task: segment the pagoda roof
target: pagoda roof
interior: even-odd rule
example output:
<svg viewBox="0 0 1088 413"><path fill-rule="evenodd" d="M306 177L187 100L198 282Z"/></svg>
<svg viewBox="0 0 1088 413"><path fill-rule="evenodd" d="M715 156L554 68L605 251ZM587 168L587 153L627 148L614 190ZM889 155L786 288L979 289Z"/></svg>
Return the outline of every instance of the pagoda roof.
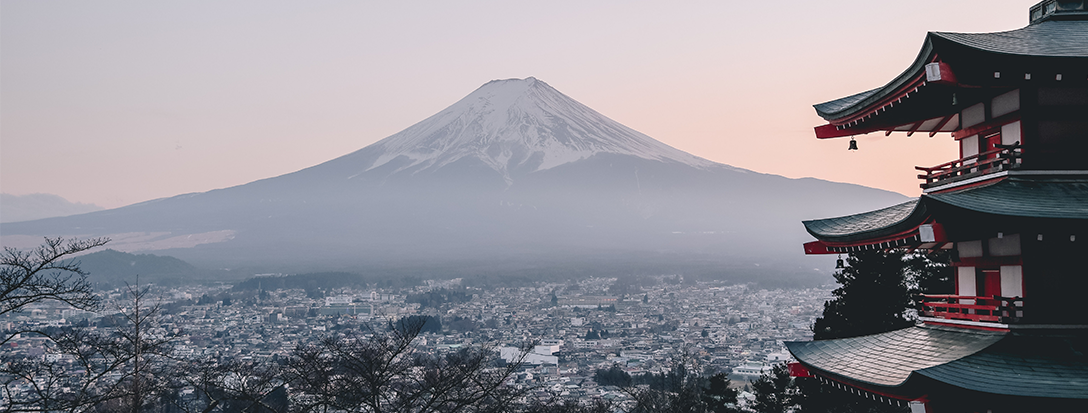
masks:
<svg viewBox="0 0 1088 413"><path fill-rule="evenodd" d="M913 229L923 222L927 216L925 205L917 198L896 205L873 211L840 217L804 221L802 222L810 234L823 241L840 242L848 242L882 237Z"/></svg>
<svg viewBox="0 0 1088 413"><path fill-rule="evenodd" d="M1073 334L1066 336L1021 335L1013 333L983 350L962 358L943 364L919 370L917 374L965 389L997 394L1021 396L1078 399L1088 399L1088 338L1083 334Z"/></svg>
<svg viewBox="0 0 1088 413"><path fill-rule="evenodd" d="M1071 73L1081 72L1088 54L1088 15L1077 15L1075 19L1044 20L1016 30L990 33L929 32L917 57L905 71L881 87L815 105L815 112L830 123L816 128L817 138L829 138L862 134L878 131L930 132L931 136L939 132L951 132L959 129L958 110L944 102L952 101L952 91L961 90L960 100L977 99L986 88L1009 90L1019 87L1014 75L998 79L978 78L981 71L976 65L998 68L1010 65L991 62L1042 58L1060 66ZM936 108L952 109L948 113L938 112ZM1011 66L1022 67L1022 62Z"/></svg>
<svg viewBox="0 0 1088 413"><path fill-rule="evenodd" d="M837 115L846 112L850 109L862 104L874 96L878 95L883 90L888 88L887 84L885 87L877 88L834 100L814 105L813 106L816 110L818 114L826 119L832 119Z"/></svg>
<svg viewBox="0 0 1088 413"><path fill-rule="evenodd" d="M994 53L1040 57L1088 57L1088 20L1058 20L1056 21L1046 21L1011 31L988 33L931 32L930 35L942 38L955 43L983 51Z"/></svg>
<svg viewBox="0 0 1088 413"><path fill-rule="evenodd" d="M900 238L909 238L915 235L918 226L934 221L940 223L949 206L974 213L1012 217L1073 220L1083 223L1088 217L1088 177L1075 175L1067 177L1040 175L1021 175L1014 171L1009 171L1010 176L995 180L990 183L923 195L919 198L875 211L839 217L802 221L808 232L820 241L830 246L846 246L881 243Z"/></svg>
<svg viewBox="0 0 1088 413"><path fill-rule="evenodd" d="M1064 179L1012 176L992 184L959 190L922 195L926 202L933 201L977 212L998 215L1038 218L1078 219L1083 220L1088 219L1088 177Z"/></svg>
<svg viewBox="0 0 1088 413"><path fill-rule="evenodd" d="M784 343L797 360L823 375L861 385L888 389L901 388L920 376L963 389L1001 395L1073 399L1088 399L1088 337L1083 330L1063 333L1051 331L999 332L922 325L889 332L852 338L803 342Z"/></svg>
<svg viewBox="0 0 1088 413"><path fill-rule="evenodd" d="M889 332L850 338L803 342L790 342L784 343L797 360L811 367L861 383L880 386L893 387L903 385L915 371L943 365L977 353L999 341L1005 333L966 329L958 329L924 326L915 326Z"/></svg>

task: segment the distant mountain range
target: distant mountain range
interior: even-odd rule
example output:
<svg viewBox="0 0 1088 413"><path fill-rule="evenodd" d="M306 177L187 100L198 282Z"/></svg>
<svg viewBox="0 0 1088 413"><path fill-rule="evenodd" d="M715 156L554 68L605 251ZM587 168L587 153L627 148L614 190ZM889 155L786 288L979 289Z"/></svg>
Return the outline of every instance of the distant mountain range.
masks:
<svg viewBox="0 0 1088 413"><path fill-rule="evenodd" d="M26 221L53 217L73 215L102 210L103 208L93 204L73 203L57 195L40 193L24 195L16 195L4 193L0 193L0 223Z"/></svg>
<svg viewBox="0 0 1088 413"><path fill-rule="evenodd" d="M702 273L714 276L779 277L800 272L808 274L822 262L803 256L801 244L809 239L799 221L875 209L905 200L900 194L855 185L763 174L714 162L677 150L608 118L534 78L491 81L448 108L396 134L357 151L307 169L230 188L177 196L89 214L2 225L3 235L94 235L114 237L112 247L126 251L154 250L204 267L305 272L326 270L403 271L453 275L554 274Z"/></svg>

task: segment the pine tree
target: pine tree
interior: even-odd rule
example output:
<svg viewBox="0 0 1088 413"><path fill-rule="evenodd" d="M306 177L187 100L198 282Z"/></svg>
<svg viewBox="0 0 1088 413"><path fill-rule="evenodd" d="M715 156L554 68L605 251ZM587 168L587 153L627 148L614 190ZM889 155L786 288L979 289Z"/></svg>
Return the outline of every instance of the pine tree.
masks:
<svg viewBox="0 0 1088 413"><path fill-rule="evenodd" d="M813 328L815 340L862 336L895 330L913 325L905 313L912 305L907 277L907 266L903 252L870 251L850 254L847 260L848 266L833 276L841 286L833 291L834 299L825 303L824 315L817 319Z"/></svg>
<svg viewBox="0 0 1088 413"><path fill-rule="evenodd" d="M906 269L909 274L910 283L914 294L953 294L955 289L954 280L954 270L950 263L950 255L949 250L940 250L932 253L920 253L909 255L906 259Z"/></svg>
<svg viewBox="0 0 1088 413"><path fill-rule="evenodd" d="M797 398L797 392L786 364L778 364L773 367L771 371L765 373L751 383L755 399L751 407L758 413L784 413L793 411Z"/></svg>

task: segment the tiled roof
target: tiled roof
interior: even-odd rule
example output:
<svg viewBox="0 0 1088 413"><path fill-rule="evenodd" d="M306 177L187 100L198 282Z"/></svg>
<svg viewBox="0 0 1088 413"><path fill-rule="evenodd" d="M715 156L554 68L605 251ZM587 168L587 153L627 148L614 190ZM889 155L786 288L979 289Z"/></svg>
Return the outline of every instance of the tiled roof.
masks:
<svg viewBox="0 0 1088 413"><path fill-rule="evenodd" d="M889 207L873 211L847 216L806 221L802 222L810 234L821 240L841 242L846 242L889 235L907 230L914 226L922 223L926 216L925 206L916 199Z"/></svg>
<svg viewBox="0 0 1088 413"><path fill-rule="evenodd" d="M825 114L833 114L842 111L859 103L879 92L883 88L876 88L870 90L835 100L814 105L814 107L821 116Z"/></svg>
<svg viewBox="0 0 1088 413"><path fill-rule="evenodd" d="M949 329L925 326L916 326L885 333L842 339L784 343L796 359L814 368L864 383L881 386L898 386L906 382L912 372L945 364L974 354L1001 340L1003 333L961 329Z"/></svg>
<svg viewBox="0 0 1088 413"><path fill-rule="evenodd" d="M994 184L951 192L923 195L923 200L927 201L931 200L969 210L998 215L1041 218L1078 219L1088 219L1088 178L1069 179L1011 177Z"/></svg>
<svg viewBox="0 0 1088 413"><path fill-rule="evenodd" d="M1017 55L1057 57L1088 57L1088 21L1047 21L1011 31L990 33L965 33L933 32L930 34L966 46L990 52Z"/></svg>
<svg viewBox="0 0 1088 413"><path fill-rule="evenodd" d="M992 33L966 33L932 32L928 34L921 50L912 64L901 74L884 86L857 94L814 105L818 115L828 120L839 119L853 115L888 96L914 79L924 70L924 66L932 61L931 56L937 52L935 42L947 42L991 53L1006 55L1052 57L1057 58L1088 58L1088 21L1051 20L1035 24L1016 30Z"/></svg>
<svg viewBox="0 0 1088 413"><path fill-rule="evenodd" d="M873 239L905 232L921 224L932 215L939 223L941 219L941 206L947 205L987 214L1018 217L1088 220L1088 178L1019 177L1014 176L983 186L972 187L962 190L924 195L920 198L882 209L848 216L806 221L802 222L809 233L821 241L840 242L850 242Z"/></svg>
<svg viewBox="0 0 1088 413"><path fill-rule="evenodd" d="M916 373L962 388L996 394L1053 398L1088 399L1088 338L1082 333L1063 336L1050 334L1021 335L1012 334L984 350L948 363L920 370Z"/></svg>

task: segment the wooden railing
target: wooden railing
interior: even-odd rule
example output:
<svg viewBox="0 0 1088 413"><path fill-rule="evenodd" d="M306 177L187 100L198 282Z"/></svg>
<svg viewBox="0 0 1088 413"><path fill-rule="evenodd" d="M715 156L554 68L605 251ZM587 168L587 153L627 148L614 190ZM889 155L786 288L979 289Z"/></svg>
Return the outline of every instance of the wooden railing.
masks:
<svg viewBox="0 0 1088 413"><path fill-rule="evenodd" d="M1023 297L977 296L947 295L917 295L916 299L919 315L929 317L980 322L1017 323L1024 317Z"/></svg>
<svg viewBox="0 0 1088 413"><path fill-rule="evenodd" d="M1019 142L1009 145L998 145L998 148L931 167L915 167L916 170L926 172L916 177L925 181L919 186L924 189L991 173L1014 168L1018 165L1021 154Z"/></svg>

